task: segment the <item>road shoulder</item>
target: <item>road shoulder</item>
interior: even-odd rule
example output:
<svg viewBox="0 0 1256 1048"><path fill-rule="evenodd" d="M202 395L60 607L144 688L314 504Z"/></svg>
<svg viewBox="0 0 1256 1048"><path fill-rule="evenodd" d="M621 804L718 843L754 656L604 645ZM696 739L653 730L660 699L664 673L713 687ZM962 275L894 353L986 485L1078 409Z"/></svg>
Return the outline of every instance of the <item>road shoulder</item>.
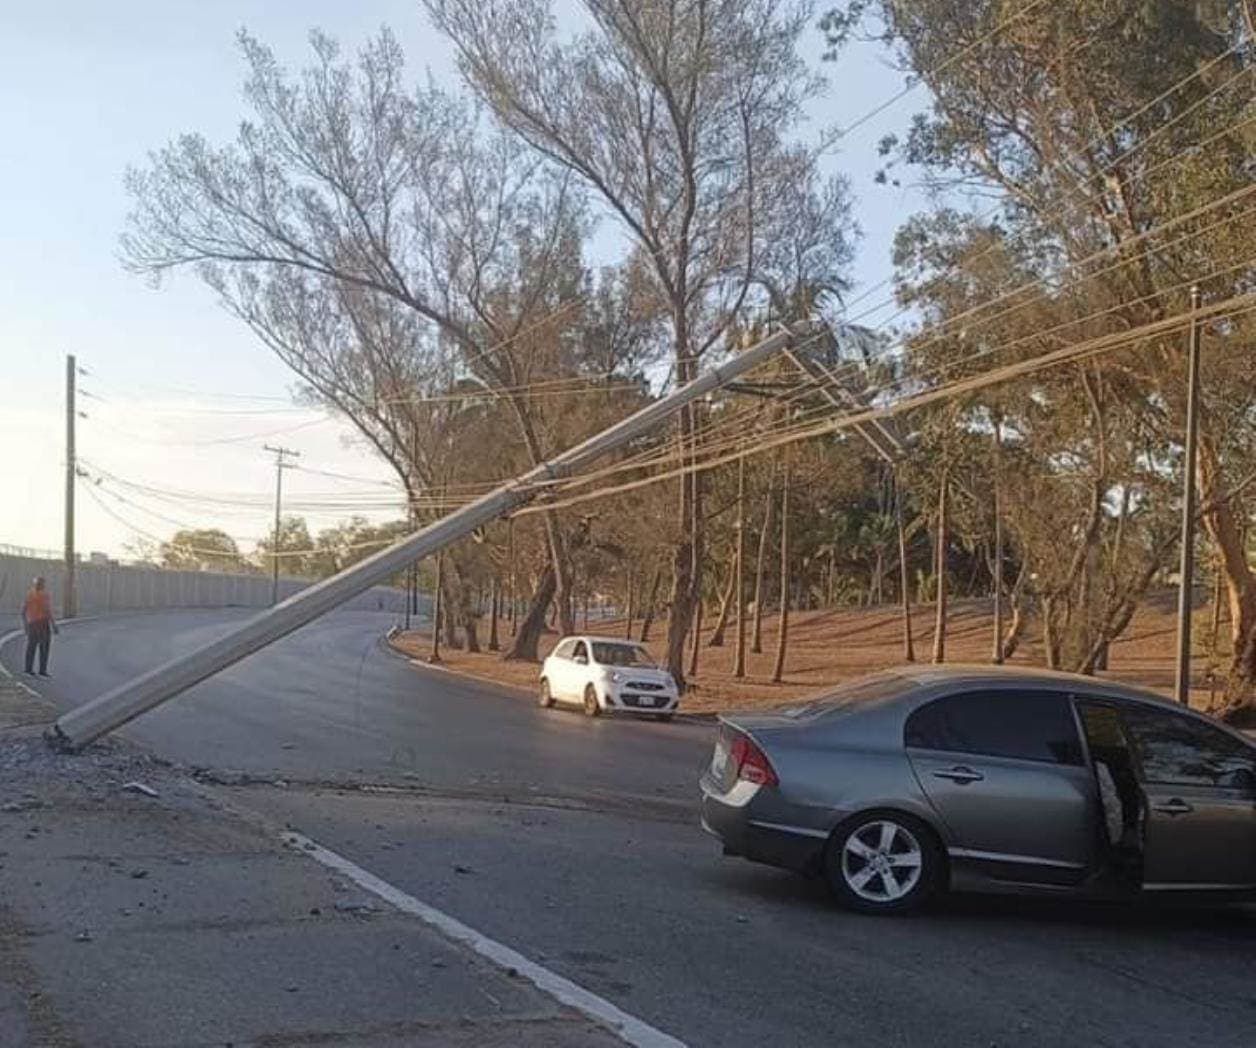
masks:
<svg viewBox="0 0 1256 1048"><path fill-rule="evenodd" d="M237 818L179 769L115 740L73 756L54 753L41 736L55 714L52 704L0 673L0 952L0 1044L47 1046L260 1043L355 1045L590 1045L619 1043L608 1032L540 990L288 846L263 826Z"/></svg>

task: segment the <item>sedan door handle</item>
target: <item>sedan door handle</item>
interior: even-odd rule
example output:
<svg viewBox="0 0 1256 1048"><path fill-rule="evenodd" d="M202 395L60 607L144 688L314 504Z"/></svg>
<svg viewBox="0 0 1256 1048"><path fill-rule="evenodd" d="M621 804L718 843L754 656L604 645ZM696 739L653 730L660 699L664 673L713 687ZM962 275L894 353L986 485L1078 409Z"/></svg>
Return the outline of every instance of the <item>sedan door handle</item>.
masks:
<svg viewBox="0 0 1256 1048"><path fill-rule="evenodd" d="M935 771L933 775L939 778L947 779L959 784L964 784L984 780L984 775L965 766L958 766L949 770Z"/></svg>
<svg viewBox="0 0 1256 1048"><path fill-rule="evenodd" d="M1190 813L1194 810L1193 806L1185 802L1179 798L1174 798L1163 804L1157 805L1153 805L1153 810L1157 812L1173 816Z"/></svg>

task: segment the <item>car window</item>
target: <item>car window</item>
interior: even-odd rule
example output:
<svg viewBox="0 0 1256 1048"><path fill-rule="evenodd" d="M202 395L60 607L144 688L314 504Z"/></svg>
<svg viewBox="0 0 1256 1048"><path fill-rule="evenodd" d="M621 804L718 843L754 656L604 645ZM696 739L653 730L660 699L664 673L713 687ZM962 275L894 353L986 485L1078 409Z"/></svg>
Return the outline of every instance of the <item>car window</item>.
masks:
<svg viewBox="0 0 1256 1048"><path fill-rule="evenodd" d="M578 662L582 661L587 663L588 659L588 652L586 644L582 641L578 641L572 655L573 660Z"/></svg>
<svg viewBox="0 0 1256 1048"><path fill-rule="evenodd" d="M1222 731L1192 718L1155 710L1125 709L1122 717L1133 740L1145 780L1150 783L1220 787L1247 787L1256 773L1256 750Z"/></svg>
<svg viewBox="0 0 1256 1048"><path fill-rule="evenodd" d="M603 642L594 641L592 645L595 660L598 664L606 666L641 667L654 667L658 665L648 651L639 645L625 643Z"/></svg>
<svg viewBox="0 0 1256 1048"><path fill-rule="evenodd" d="M557 645L552 654L556 657L566 659L571 659L575 641L571 640L566 640Z"/></svg>
<svg viewBox="0 0 1256 1048"><path fill-rule="evenodd" d="M947 696L924 705L910 715L905 728L905 744L911 747L1077 765L1083 764L1082 751L1068 697L1060 693L1032 691L984 691Z"/></svg>

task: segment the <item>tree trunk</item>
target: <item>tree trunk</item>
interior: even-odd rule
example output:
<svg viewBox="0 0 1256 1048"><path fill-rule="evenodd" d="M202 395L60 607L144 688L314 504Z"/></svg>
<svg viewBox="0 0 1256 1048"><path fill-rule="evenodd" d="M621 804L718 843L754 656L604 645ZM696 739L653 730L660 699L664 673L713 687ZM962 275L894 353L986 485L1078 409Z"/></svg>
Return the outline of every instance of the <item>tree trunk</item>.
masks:
<svg viewBox="0 0 1256 1048"><path fill-rule="evenodd" d="M488 643L488 650L494 652L500 651L499 628L500 602L501 589L499 577L495 574L492 579L491 584L490 629Z"/></svg>
<svg viewBox="0 0 1256 1048"><path fill-rule="evenodd" d="M906 535L903 517L903 505L902 492L896 478L895 487L895 508L899 553L900 596L903 645L903 658L908 663L914 662L914 648L912 624L911 598Z"/></svg>
<svg viewBox="0 0 1256 1048"><path fill-rule="evenodd" d="M780 572L780 606L778 640L772 681L778 683L782 682L787 652L789 609L791 592L789 572L789 498L790 474L788 464L784 469L782 481L780 545L781 549Z"/></svg>
<svg viewBox="0 0 1256 1048"><path fill-rule="evenodd" d="M932 656L933 663L938 664L945 662L945 652L947 617L947 578L948 506L947 507L948 479L945 468L941 474L939 489L938 523L936 540L935 563L936 600L935 605L935 627Z"/></svg>
<svg viewBox="0 0 1256 1048"><path fill-rule="evenodd" d="M1006 632L1002 638L1000 661L1005 661L1013 657L1018 647L1023 634L1025 620L1020 603L1014 603L1012 607L1012 617Z"/></svg>
<svg viewBox="0 0 1256 1048"><path fill-rule="evenodd" d="M517 568L515 556L514 531L514 524L513 519L507 519L507 558L509 565L508 583L509 587L509 599L508 603L510 632L513 639L517 634L518 587L517 582Z"/></svg>
<svg viewBox="0 0 1256 1048"><path fill-rule="evenodd" d="M760 533L756 561L756 570L754 592L754 612L752 629L751 652L762 653L762 615L765 563L766 554L773 516L774 500L773 484L770 479L768 489L765 499L763 522Z"/></svg>
<svg viewBox="0 0 1256 1048"><path fill-rule="evenodd" d="M736 579L733 587L736 603L736 638L733 671L734 678L740 679L746 676L746 630L744 569L745 563L745 455L738 459L738 492L736 562Z"/></svg>
<svg viewBox="0 0 1256 1048"><path fill-rule="evenodd" d="M1049 595L1044 595L1041 602L1042 606L1042 619L1044 655L1048 668L1053 669L1060 669L1061 656L1056 609L1057 605L1056 598Z"/></svg>
<svg viewBox="0 0 1256 1048"><path fill-rule="evenodd" d="M555 572L556 585L554 603L556 611L558 632L565 636L574 633L570 588L569 567L566 546L559 528L556 514L552 511L547 511L543 516L552 565Z"/></svg>
<svg viewBox="0 0 1256 1048"><path fill-rule="evenodd" d="M1205 507L1203 521L1218 554L1226 588L1229 607L1232 650L1225 688L1220 707L1209 711L1229 716L1256 703L1256 577L1247 561L1245 545L1231 500L1225 497L1224 484L1219 458L1210 435L1201 432L1199 444L1199 480L1201 505Z"/></svg>
<svg viewBox="0 0 1256 1048"><path fill-rule="evenodd" d="M654 619L658 593L662 577L662 568L656 566L649 590L648 600L643 609L643 618L640 630L639 639L642 643L648 642L650 630Z"/></svg>
<svg viewBox="0 0 1256 1048"><path fill-rule="evenodd" d="M703 613L703 602L700 598L695 604L694 615L694 623L688 674L691 680L697 677L699 666L699 653L701 646L702 623Z"/></svg>
<svg viewBox="0 0 1256 1048"><path fill-rule="evenodd" d="M556 590L556 580L552 565L547 564L538 581L528 612L519 622L514 640L510 649L503 657L508 660L527 661L537 661L539 640L544 628L545 619Z"/></svg>
<svg viewBox="0 0 1256 1048"><path fill-rule="evenodd" d="M721 647L724 643L725 634L731 610L733 593L736 576L736 560L734 552L734 559L730 564L725 587L721 596L719 613L718 613L716 625L707 643L707 647Z"/></svg>
<svg viewBox="0 0 1256 1048"><path fill-rule="evenodd" d="M635 587L635 572L629 567L626 576L626 614L625 639L631 639L635 608L634 609Z"/></svg>
<svg viewBox="0 0 1256 1048"><path fill-rule="evenodd" d="M582 593L582 630L587 633L589 626L589 606L590 594L587 584Z"/></svg>
<svg viewBox="0 0 1256 1048"><path fill-rule="evenodd" d="M666 666L683 692L685 677L685 643L693 622L695 602L699 597L702 556L701 492L698 472L680 474L678 516L680 538L673 556L673 582L670 596L666 653ZM696 375L696 363L691 357L685 303L675 303L673 311L673 333L675 341L677 385L684 385ZM683 460L691 457L697 434L697 415L695 406L691 404L679 413L679 451Z"/></svg>

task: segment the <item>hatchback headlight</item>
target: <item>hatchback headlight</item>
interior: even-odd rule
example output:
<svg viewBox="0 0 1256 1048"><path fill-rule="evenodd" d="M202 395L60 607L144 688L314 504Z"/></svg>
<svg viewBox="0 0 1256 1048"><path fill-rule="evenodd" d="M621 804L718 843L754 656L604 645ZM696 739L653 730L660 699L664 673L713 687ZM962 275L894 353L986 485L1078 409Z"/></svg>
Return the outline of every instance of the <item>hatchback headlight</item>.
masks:
<svg viewBox="0 0 1256 1048"><path fill-rule="evenodd" d="M606 671L606 677L612 684L622 684L626 679L626 675L620 671L616 670Z"/></svg>

